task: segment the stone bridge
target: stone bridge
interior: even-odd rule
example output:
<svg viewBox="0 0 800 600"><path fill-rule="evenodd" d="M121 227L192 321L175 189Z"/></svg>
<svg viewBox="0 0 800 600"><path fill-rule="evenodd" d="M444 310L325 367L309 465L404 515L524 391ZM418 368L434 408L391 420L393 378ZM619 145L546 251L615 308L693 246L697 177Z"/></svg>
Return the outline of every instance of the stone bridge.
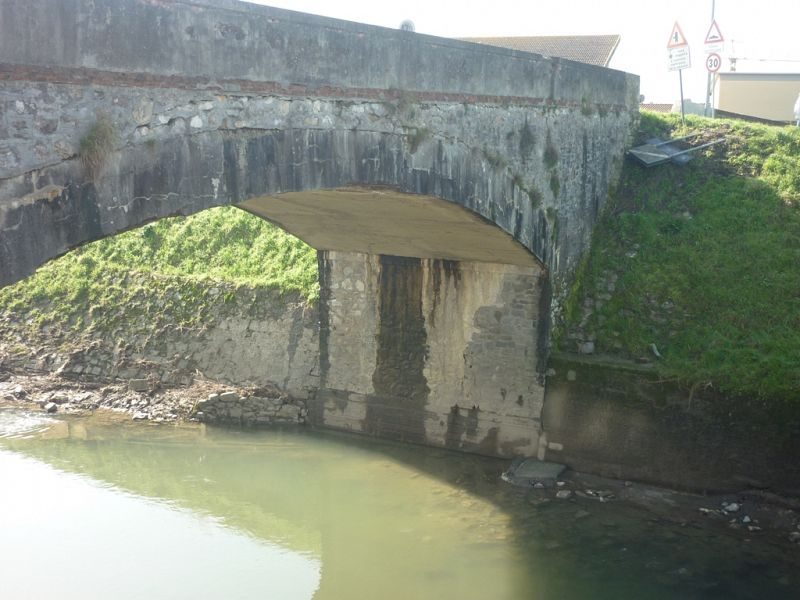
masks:
<svg viewBox="0 0 800 600"><path fill-rule="evenodd" d="M537 453L539 440L547 325L618 175L626 143L638 114L638 77L559 59L224 0L0 0L0 286L12 283L74 247L171 215L187 214L230 203L275 222L320 251L319 372L313 395L315 421L328 426L500 455Z"/></svg>

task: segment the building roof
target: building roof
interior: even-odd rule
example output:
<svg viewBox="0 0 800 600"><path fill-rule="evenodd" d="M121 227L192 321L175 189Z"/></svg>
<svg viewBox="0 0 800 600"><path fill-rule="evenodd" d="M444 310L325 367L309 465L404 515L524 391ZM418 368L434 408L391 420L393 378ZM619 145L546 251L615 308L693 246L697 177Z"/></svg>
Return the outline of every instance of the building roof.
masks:
<svg viewBox="0 0 800 600"><path fill-rule="evenodd" d="M640 109L649 111L653 112L666 113L672 113L673 104L669 103L640 103Z"/></svg>
<svg viewBox="0 0 800 600"><path fill-rule="evenodd" d="M788 73L784 72L780 73L772 72L740 72L720 72L717 74L720 79L733 79L763 81L770 81L774 80L778 81L782 80L795 81L800 79L800 73Z"/></svg>
<svg viewBox="0 0 800 600"><path fill-rule="evenodd" d="M554 57L558 57L589 64L607 67L620 41L620 34L606 35L550 36L515 37L484 37L462 38L466 41L502 47Z"/></svg>

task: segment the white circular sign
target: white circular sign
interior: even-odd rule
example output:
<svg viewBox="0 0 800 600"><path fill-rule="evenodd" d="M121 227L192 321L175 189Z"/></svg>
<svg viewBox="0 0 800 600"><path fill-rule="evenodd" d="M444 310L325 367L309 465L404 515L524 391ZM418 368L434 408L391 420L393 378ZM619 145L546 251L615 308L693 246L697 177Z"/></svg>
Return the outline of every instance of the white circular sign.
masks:
<svg viewBox="0 0 800 600"><path fill-rule="evenodd" d="M713 53L707 56L706 61L706 67L709 72L714 73L720 69L721 65L721 58L719 54Z"/></svg>

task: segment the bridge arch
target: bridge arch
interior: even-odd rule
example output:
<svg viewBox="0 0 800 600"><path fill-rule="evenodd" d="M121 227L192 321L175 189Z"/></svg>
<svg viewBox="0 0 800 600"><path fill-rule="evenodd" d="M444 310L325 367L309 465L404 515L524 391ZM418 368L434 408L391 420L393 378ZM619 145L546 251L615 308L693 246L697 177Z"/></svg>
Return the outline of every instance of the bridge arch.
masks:
<svg viewBox="0 0 800 600"><path fill-rule="evenodd" d="M54 243L34 245L43 261L72 247L175 214L189 215L218 205L234 205L271 220L320 250L319 377L313 384L311 419L319 425L377 435L503 455L536 452L543 391L536 366L543 349L541 307L547 277L544 265L523 245L489 219L527 224L514 203L528 200L506 174L477 153L430 138L410 152L408 136L342 131L205 132L162 139L156 149L145 143L109 154L101 171L92 174L75 158L41 171L37 182L58 193L19 204L19 232L36 231ZM294 391L309 382L281 381ZM506 213L488 207L511 205Z"/></svg>
<svg viewBox="0 0 800 600"><path fill-rule="evenodd" d="M616 178L638 108L638 78L624 73L531 54L323 18L228 0L66 0L57 12L48 0L0 0L0 286L19 280L42 263L77 246L169 215L188 214L231 203L274 221L323 250L320 265L327 293L320 308L320 360L319 413L324 423L379 434L405 418L390 407L393 401L412 397L411 417L394 434L459 447L464 443L493 454L536 452L542 392L535 357L546 345L550 287L563 290L588 243L595 221ZM336 378L344 371L357 373L355 379ZM410 388L397 374L412 373ZM88 144L104 131L104 143ZM318 225L322 214L335 226ZM347 314L335 307L358 306Z"/></svg>
<svg viewBox="0 0 800 600"><path fill-rule="evenodd" d="M548 222L544 209L533 204L528 192L504 167L494 166L481 150L435 137L414 143L414 134L334 129L221 130L165 136L113 150L109 149L94 174L76 157L15 178L0 180L0 193L15 199L3 212L0 283L6 284L22 278L43 263L75 247L170 215L189 215L214 206L233 204L273 221L317 248L430 258L486 260L490 262L519 263L519 250L509 243L505 249L486 246L491 239L503 240L502 236L482 236L469 240L432 227L436 223L446 226L447 216L419 198L439 198L474 214L471 232L482 228L476 222L496 225L543 265L547 262ZM350 230L328 230L323 242L316 240L326 218L335 215L340 227L350 210L354 222ZM417 223L404 232L410 243L401 245L391 231L402 225L397 218L416 219ZM464 226L470 219L459 216L453 221ZM447 249L448 240L459 242L460 248ZM354 193L353 188L374 190L372 194ZM319 193L350 188L352 193ZM362 229L368 221L372 232ZM425 235L418 226L427 225Z"/></svg>

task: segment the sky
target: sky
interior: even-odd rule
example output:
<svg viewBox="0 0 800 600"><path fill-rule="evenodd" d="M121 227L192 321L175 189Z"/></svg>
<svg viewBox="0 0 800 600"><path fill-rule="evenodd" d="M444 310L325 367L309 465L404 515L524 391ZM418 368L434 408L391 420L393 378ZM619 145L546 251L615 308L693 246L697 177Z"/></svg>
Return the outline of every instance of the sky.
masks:
<svg viewBox="0 0 800 600"><path fill-rule="evenodd" d="M683 71L684 98L704 103L707 81L703 43L710 26L713 2L716 22L725 41L721 73L730 71L730 57L737 57L736 72L781 72L800 73L800 0L547 0L406 0L391 2L376 0L255 0L255 3L397 29L404 20L411 19L418 33L448 37L514 36L605 34L620 33L622 38L610 67L640 75L640 90L647 102L674 103L680 98L678 73L667 69L667 45L674 22L678 22L690 45L692 67Z"/></svg>

